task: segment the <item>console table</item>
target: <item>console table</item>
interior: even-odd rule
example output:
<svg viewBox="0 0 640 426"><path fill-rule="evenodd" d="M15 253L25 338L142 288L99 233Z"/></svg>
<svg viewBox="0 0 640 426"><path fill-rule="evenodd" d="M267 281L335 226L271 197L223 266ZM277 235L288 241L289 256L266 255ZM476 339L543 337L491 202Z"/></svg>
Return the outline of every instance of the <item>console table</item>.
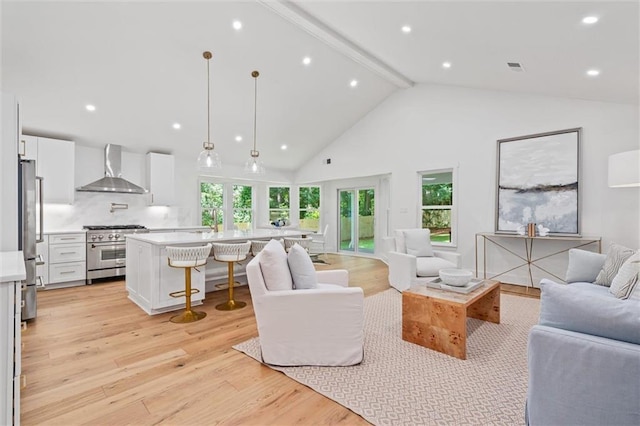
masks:
<svg viewBox="0 0 640 426"><path fill-rule="evenodd" d="M564 279L545 269L538 264L539 261L545 259L567 252L572 248L580 248L591 245L597 244L598 253L601 253L601 237L571 236L538 236L530 237L525 235L513 234L484 232L475 234L475 265L476 269L475 274L479 279L479 267L478 256L480 249L482 250L483 266L483 279L493 279L523 266L527 266L530 284L533 288L533 280L532 267L539 269L563 282ZM522 261L515 266L487 278L487 243L492 244L500 249L510 253ZM534 241L536 244L543 244L546 242L569 242L571 246L536 258L533 253L534 247ZM523 256L508 247L500 241L505 239L514 240L520 240L524 243L525 255ZM479 241L482 242L479 248Z"/></svg>

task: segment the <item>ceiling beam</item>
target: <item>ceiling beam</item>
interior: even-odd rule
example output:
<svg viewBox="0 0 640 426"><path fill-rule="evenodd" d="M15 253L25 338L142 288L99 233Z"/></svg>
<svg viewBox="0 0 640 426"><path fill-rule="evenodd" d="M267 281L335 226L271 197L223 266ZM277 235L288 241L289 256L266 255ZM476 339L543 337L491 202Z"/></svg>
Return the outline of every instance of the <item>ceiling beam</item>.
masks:
<svg viewBox="0 0 640 426"><path fill-rule="evenodd" d="M261 4L309 33L331 47L377 74L388 81L400 88L407 88L412 87L415 83L405 76L367 51L334 30L327 25L292 2L288 0L256 0Z"/></svg>

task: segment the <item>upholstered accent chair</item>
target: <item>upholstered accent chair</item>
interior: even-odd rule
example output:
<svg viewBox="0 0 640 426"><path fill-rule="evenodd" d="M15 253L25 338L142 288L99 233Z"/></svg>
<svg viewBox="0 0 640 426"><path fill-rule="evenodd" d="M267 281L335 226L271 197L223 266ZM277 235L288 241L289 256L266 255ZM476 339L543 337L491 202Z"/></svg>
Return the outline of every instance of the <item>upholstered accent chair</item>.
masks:
<svg viewBox="0 0 640 426"><path fill-rule="evenodd" d="M347 366L360 363L363 358L364 330L364 295L361 287L348 287L348 270L315 271L308 254L298 245L293 246L288 256L279 243L271 242L247 264L246 272L257 323L263 362L274 365L285 366L313 365L318 366Z"/></svg>
<svg viewBox="0 0 640 426"><path fill-rule="evenodd" d="M460 264L460 254L448 251L433 250L430 240L430 229L399 229L395 231L395 236L383 239L388 251L387 256L390 285L400 291L408 290L412 285L427 282L438 276L439 270L447 268L458 268Z"/></svg>

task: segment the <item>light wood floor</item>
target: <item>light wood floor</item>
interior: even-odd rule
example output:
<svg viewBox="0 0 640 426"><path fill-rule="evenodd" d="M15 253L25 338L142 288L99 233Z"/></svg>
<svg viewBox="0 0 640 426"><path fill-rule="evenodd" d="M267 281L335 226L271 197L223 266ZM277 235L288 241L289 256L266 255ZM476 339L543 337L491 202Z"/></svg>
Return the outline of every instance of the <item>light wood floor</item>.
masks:
<svg viewBox="0 0 640 426"><path fill-rule="evenodd" d="M196 308L207 312L207 318L192 324L175 324L168 322L172 313L149 316L127 299L124 280L76 288L38 292L38 316L23 333L22 369L27 378L27 387L22 390L21 415L23 425L58 424L70 425L81 424L102 425L193 424L206 425L218 423L252 425L331 424L357 425L368 423L349 410L279 373L234 350L231 346L258 335L249 292L245 285L236 289L236 299L248 302L247 308L231 312L216 311L214 306L226 299L226 291L208 292L204 305ZM349 269L351 285L360 285L368 296L389 288L387 266L379 260L349 256L329 255L330 265L317 265L318 269Z"/></svg>

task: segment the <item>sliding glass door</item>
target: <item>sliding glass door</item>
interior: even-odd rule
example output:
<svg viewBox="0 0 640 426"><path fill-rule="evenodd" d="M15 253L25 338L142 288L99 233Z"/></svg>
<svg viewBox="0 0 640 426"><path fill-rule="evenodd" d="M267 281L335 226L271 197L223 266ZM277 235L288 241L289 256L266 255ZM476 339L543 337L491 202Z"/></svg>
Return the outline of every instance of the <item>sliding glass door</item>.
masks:
<svg viewBox="0 0 640 426"><path fill-rule="evenodd" d="M373 188L364 188L362 189L341 189L338 194L339 202L339 249L343 252L374 254L375 250L375 192Z"/></svg>

